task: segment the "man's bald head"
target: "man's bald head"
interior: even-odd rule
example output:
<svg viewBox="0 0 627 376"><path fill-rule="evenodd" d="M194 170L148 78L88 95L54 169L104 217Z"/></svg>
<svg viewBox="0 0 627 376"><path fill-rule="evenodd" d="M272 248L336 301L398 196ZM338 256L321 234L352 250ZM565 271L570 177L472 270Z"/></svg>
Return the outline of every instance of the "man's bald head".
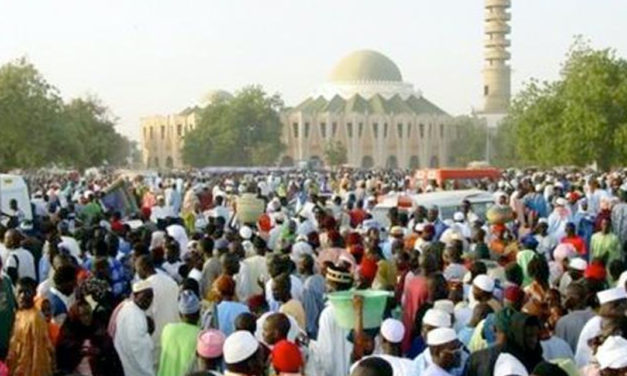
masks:
<svg viewBox="0 0 627 376"><path fill-rule="evenodd" d="M290 329L291 325L289 319L285 314L281 313L275 313L268 316L265 321L263 325L263 334L264 340L268 345L272 345L277 342L283 339L286 339Z"/></svg>
<svg viewBox="0 0 627 376"><path fill-rule="evenodd" d="M393 370L389 362L377 356L372 356L374 357L367 358L359 362L352 371L350 376L393 376Z"/></svg>

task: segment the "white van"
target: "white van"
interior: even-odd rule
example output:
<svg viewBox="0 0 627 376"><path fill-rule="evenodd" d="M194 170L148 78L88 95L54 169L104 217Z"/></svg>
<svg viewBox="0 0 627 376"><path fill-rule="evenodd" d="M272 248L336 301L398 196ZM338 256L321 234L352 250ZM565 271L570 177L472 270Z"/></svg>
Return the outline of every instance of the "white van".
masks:
<svg viewBox="0 0 627 376"><path fill-rule="evenodd" d="M9 204L12 199L16 200L18 204L18 208L25 214L25 220L31 222L33 221L33 216L28 188L26 183L22 176L18 175L0 174L0 212L5 213L10 213L10 206ZM8 219L4 215L1 219L2 223L6 223Z"/></svg>

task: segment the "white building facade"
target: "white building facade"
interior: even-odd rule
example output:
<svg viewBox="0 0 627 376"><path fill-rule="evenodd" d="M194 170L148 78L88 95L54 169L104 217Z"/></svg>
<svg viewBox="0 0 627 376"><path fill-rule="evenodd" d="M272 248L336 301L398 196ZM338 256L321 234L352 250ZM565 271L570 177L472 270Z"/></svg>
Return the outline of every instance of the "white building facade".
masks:
<svg viewBox="0 0 627 376"><path fill-rule="evenodd" d="M438 167L448 160L448 144L454 133L449 115L422 96L420 91L414 90L413 85L403 82L401 72L394 62L376 51L363 50L351 53L340 61L332 71L329 80L303 102L283 114L283 143L288 146L281 160L281 165L289 165L302 160L324 160L324 148L328 142L337 140L346 146L348 164L357 167L369 168L374 167L401 168Z"/></svg>

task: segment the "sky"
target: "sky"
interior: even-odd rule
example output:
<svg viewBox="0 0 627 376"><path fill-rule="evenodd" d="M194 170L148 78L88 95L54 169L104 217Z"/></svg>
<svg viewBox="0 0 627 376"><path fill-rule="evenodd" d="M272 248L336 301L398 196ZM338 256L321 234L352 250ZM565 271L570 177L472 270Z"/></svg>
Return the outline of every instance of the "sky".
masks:
<svg viewBox="0 0 627 376"><path fill-rule="evenodd" d="M466 114L481 107L482 85L481 79L484 0L180 0L176 1L146 0L30 0L26 1L0 0L0 65L25 56L40 70L49 82L58 88L65 99L88 95L98 96L119 120L117 130L138 141L141 116L172 113L198 103L207 92L216 89L233 91L250 84L260 84L270 93L280 93L287 105L296 105L324 82L334 65L346 54L359 49L374 49L390 57L400 68L404 81L412 83L429 99L452 115ZM558 78L560 65L575 35L582 34L597 48L613 47L620 56L627 57L627 30L623 22L627 14L627 0L512 0L511 42L512 89L515 94L530 77L549 80Z"/></svg>

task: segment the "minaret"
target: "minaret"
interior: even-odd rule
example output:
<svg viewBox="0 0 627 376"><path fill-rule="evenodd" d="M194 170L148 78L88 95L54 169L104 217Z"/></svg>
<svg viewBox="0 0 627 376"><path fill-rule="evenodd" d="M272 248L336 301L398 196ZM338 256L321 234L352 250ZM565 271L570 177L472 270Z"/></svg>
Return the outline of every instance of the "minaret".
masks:
<svg viewBox="0 0 627 376"><path fill-rule="evenodd" d="M484 86L484 101L483 114L505 114L509 106L511 91L510 84L511 70L509 64L510 54L508 50L511 41L507 38L510 32L509 22L512 15L508 12L511 5L511 0L485 0L484 35L484 65L482 70Z"/></svg>

